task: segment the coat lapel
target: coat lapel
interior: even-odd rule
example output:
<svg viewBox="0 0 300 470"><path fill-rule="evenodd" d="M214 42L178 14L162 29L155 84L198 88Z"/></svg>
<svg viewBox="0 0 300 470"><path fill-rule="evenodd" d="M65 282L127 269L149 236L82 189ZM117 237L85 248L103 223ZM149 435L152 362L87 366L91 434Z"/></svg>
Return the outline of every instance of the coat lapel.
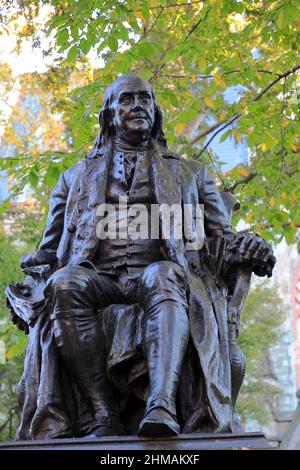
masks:
<svg viewBox="0 0 300 470"><path fill-rule="evenodd" d="M151 163L153 183L153 187L157 203L161 204L165 203L171 205L176 203L181 204L181 164L180 159L174 157L168 154L161 154L157 152L153 152L151 159Z"/></svg>
<svg viewBox="0 0 300 470"><path fill-rule="evenodd" d="M105 149L93 158L86 158L83 165L82 179L79 183L79 191L77 204L74 210L75 218L77 219L76 230L72 245L71 260L72 263L78 264L84 260L92 259L95 254L99 244L96 230L99 219L97 215L97 206L105 202L108 173L110 162L110 153L109 149Z"/></svg>
<svg viewBox="0 0 300 470"><path fill-rule="evenodd" d="M179 204L181 208L182 201L181 184L181 162L179 158L169 154L161 154L157 152L153 152L151 158L151 169L154 194L158 205L165 204L169 207L175 204ZM178 264L186 271L188 266L185 251L184 243L182 238L176 239L171 230L171 236L164 237L164 226L162 213L160 210L160 226L169 259Z"/></svg>
<svg viewBox="0 0 300 470"><path fill-rule="evenodd" d="M110 153L108 149L104 149L102 154L95 158L86 159L85 178L85 184L84 182L85 189L88 193L88 209L90 210L101 203L105 203L106 195L106 190L108 177L108 173L110 164Z"/></svg>

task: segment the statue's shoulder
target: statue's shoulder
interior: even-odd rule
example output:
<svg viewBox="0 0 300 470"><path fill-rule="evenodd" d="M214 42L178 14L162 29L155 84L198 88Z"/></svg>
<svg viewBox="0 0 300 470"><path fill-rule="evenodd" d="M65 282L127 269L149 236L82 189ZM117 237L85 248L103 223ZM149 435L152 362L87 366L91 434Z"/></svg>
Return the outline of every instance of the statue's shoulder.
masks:
<svg viewBox="0 0 300 470"><path fill-rule="evenodd" d="M182 168L186 169L187 171L192 172L198 174L202 174L205 168L204 162L190 158L184 155L181 156L179 156L179 160L180 158Z"/></svg>
<svg viewBox="0 0 300 470"><path fill-rule="evenodd" d="M84 160L81 160L63 172L62 176L64 180L67 187L70 187L81 170L84 162Z"/></svg>
<svg viewBox="0 0 300 470"><path fill-rule="evenodd" d="M162 151L161 156L165 158L175 159L180 161L182 170L191 173L198 175L202 175L205 170L205 166L203 162L192 158L190 158L185 155L180 155L175 153L169 152L163 152Z"/></svg>

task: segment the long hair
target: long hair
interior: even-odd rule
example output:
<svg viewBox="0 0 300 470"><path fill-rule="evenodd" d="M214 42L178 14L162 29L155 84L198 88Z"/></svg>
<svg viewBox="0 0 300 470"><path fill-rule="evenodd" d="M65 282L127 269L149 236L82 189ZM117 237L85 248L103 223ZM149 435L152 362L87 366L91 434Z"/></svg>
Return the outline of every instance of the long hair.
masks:
<svg viewBox="0 0 300 470"><path fill-rule="evenodd" d="M94 148L91 153L92 154L98 153L101 147L106 147L111 144L111 140L114 134L114 128L112 125L112 113L111 106L116 94L117 87L126 81L135 80L138 78L130 75L123 75L109 85L105 92L102 106L99 115L100 133L97 137ZM148 84L151 89L151 92L154 103L155 114L154 123L151 133L152 140L160 149L167 150L167 141L164 135L163 128L163 117L162 112L158 105L156 104L155 97L152 87Z"/></svg>

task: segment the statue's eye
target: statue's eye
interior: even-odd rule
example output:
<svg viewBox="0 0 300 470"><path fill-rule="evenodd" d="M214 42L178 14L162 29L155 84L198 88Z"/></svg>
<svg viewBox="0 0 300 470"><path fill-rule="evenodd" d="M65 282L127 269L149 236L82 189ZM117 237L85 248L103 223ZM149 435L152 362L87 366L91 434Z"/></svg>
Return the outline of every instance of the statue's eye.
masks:
<svg viewBox="0 0 300 470"><path fill-rule="evenodd" d="M147 95L142 95L142 96L141 98L143 103L146 104L150 103L150 97Z"/></svg>
<svg viewBox="0 0 300 470"><path fill-rule="evenodd" d="M121 104L130 104L131 100L131 97L127 95L126 95L122 97L120 101L121 101Z"/></svg>

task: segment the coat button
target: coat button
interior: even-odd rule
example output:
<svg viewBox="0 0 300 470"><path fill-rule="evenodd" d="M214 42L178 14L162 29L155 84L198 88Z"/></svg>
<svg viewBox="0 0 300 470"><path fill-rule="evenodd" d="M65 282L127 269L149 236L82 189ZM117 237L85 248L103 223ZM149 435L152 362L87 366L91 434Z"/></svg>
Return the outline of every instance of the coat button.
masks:
<svg viewBox="0 0 300 470"><path fill-rule="evenodd" d="M71 223L67 226L67 230L71 233L74 233L76 231L76 227L75 224Z"/></svg>

